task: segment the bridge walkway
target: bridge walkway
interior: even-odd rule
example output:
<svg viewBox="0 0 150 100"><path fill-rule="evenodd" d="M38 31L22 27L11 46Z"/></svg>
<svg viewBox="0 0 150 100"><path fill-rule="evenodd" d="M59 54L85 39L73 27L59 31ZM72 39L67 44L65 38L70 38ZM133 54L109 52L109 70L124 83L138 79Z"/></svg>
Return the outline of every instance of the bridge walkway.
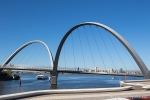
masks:
<svg viewBox="0 0 150 100"><path fill-rule="evenodd" d="M120 76L124 76L124 75L128 76L132 76L143 77L143 75L141 74L135 74L129 73L131 74L127 73L111 73L97 72L88 72L84 69L82 69L78 71L75 69L71 69L67 68L69 69L60 68L56 71L59 73L71 73L75 74L73 73L80 74L92 74L103 75L107 75ZM26 70L35 71L39 71L52 72L53 71L52 68L47 69L49 68L43 68L45 67L41 68L43 67L39 68L29 67L9 67L5 66L7 67L0 67L0 69L13 70Z"/></svg>

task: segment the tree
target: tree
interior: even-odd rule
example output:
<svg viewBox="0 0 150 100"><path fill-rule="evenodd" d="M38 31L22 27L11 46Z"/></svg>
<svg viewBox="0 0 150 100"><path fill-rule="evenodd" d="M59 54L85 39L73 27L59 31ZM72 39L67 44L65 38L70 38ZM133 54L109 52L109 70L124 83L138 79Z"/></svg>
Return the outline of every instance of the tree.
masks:
<svg viewBox="0 0 150 100"><path fill-rule="evenodd" d="M1 77L2 76L11 76L12 74L12 70L5 70L7 71L2 71Z"/></svg>
<svg viewBox="0 0 150 100"><path fill-rule="evenodd" d="M14 80L16 80L20 79L20 77L16 72L14 75Z"/></svg>
<svg viewBox="0 0 150 100"><path fill-rule="evenodd" d="M12 74L12 70L7 70L6 72L8 76L11 76Z"/></svg>

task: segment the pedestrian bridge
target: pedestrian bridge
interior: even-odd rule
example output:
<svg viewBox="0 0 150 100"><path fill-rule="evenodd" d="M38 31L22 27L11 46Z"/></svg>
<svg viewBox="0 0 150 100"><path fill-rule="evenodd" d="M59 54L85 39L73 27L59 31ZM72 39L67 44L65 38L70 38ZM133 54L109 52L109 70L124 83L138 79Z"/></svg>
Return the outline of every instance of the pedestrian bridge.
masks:
<svg viewBox="0 0 150 100"><path fill-rule="evenodd" d="M144 76L140 73L134 74L136 73L130 73L133 71L128 71L128 73L123 73L115 72L117 73L113 72L115 73L101 72L90 72L86 69L81 69L79 70L71 68L61 68L59 67L57 71L59 73L65 73L80 74L93 74L102 75L106 75L121 76L125 76L123 75L129 76L133 76L142 77ZM0 69L15 70L21 70L36 71L43 71L52 73L53 72L53 68L45 67L41 67L27 66L17 66L9 67L11 66L7 66L3 67L0 67Z"/></svg>
<svg viewBox="0 0 150 100"><path fill-rule="evenodd" d="M54 59L52 54L50 50L47 45L43 42L39 40L30 41L23 45L19 48L3 63L2 67L0 67L0 73L3 69L22 70L42 71L47 71L51 72L52 81L51 84L57 84L57 73L71 73L90 74L110 75L120 75L139 76L143 76L147 79L149 79L150 77L150 72L149 70L140 57L136 52L124 38L118 33L106 25L94 22L86 22L74 26L65 34L60 43L57 49ZM52 67L51 68L39 67L19 67L15 66L13 67L9 67L7 66L14 57L22 50L33 43L40 43L44 45L48 52L49 58L50 63ZM140 70L142 74L137 74L139 73L134 74L129 72L128 74L127 72L127 67L130 68L130 66L125 64L129 63L124 61L121 57L122 53L120 55L113 42L109 35L110 34L121 43L126 50L129 54L135 62ZM100 63L100 61L102 65L98 65L101 67L104 67L100 69L108 69L109 66L113 69L118 70L117 67L122 68L123 66L126 71L121 73L117 72L113 72L109 73L108 72L104 73L100 72L89 72L86 70L87 66L86 65L94 67L98 66L97 65L96 63ZM65 68L59 68L59 60L61 53L64 49L64 57L64 62L66 67L66 63L70 63L69 61L72 57L73 59L73 63L69 67L74 65L75 69ZM70 49L67 53L65 47L66 46L64 46L67 39L69 39L69 35L70 36L72 40L71 44L69 40L69 42L72 46L72 50L73 54L72 56L68 53L72 51ZM80 44L79 46L81 49L81 55L78 50L75 54L75 47L77 47L77 46L74 41L75 40ZM111 43L107 44L103 37L102 32L104 32L104 34L107 34L108 39ZM114 50L115 52L115 58L112 57L110 53L110 52ZM77 64L80 64L80 67L84 67L84 69L76 70L76 69L79 65ZM66 62L65 52L69 55L68 59ZM91 45L90 46L89 38L89 37L93 38ZM117 55L119 60L120 61L116 61L116 65L114 61ZM101 43L102 42L104 47L99 47L98 43ZM97 49L97 53L93 52L92 53L92 49ZM90 64L85 64L85 61L93 63L92 65ZM87 40L83 42L81 36ZM110 51L107 47L111 46L115 49L110 48ZM108 55L106 60L105 56L106 57L105 53L109 54ZM86 47L89 47L83 51L84 47L88 46ZM72 34L76 34L79 36L72 36L74 35ZM94 44L95 42L95 46L96 47L92 48ZM88 50L90 51L86 54L83 54L88 51ZM86 61L87 57L88 58L92 58L90 59ZM77 39L72 39L74 38L78 37L78 41ZM90 56L86 57L88 53ZM118 65L117 64L121 63L121 65L116 66ZM82 61L84 65L81 65ZM88 37L88 36L87 34L91 35ZM106 52L104 52L100 51L102 50ZM30 58L26 61L28 62ZM96 33L98 34L96 37ZM133 63L131 59L131 63ZM82 57L77 56L79 55ZM95 38L98 37L98 39ZM131 57L127 58L130 59L130 58ZM102 41L97 41L100 40Z"/></svg>

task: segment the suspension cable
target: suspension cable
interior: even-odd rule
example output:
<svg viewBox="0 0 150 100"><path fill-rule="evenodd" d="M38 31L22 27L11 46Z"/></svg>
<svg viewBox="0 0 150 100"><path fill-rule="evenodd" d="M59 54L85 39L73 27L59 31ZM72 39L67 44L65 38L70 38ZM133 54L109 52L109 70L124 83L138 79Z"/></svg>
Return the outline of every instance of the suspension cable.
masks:
<svg viewBox="0 0 150 100"><path fill-rule="evenodd" d="M123 49L127 55L131 62L135 68L137 71L137 69L132 60L129 56L126 50L125 49L124 47Z"/></svg>
<svg viewBox="0 0 150 100"><path fill-rule="evenodd" d="M18 57L11 63L15 63L23 54L22 52L19 56L20 57ZM31 51L31 48L29 48L27 52L26 50L26 54ZM34 47L32 46L31 46L32 48ZM20 52L19 51L19 53L20 53Z"/></svg>
<svg viewBox="0 0 150 100"><path fill-rule="evenodd" d="M21 58L23 59L19 59L21 60L17 63L20 63L27 54L28 53L30 52L26 52L26 54ZM38 46L34 47L37 48L37 47ZM34 52L31 54L32 55Z"/></svg>
<svg viewBox="0 0 150 100"><path fill-rule="evenodd" d="M65 71L66 69L66 62L65 51L65 42L64 44L64 57L65 67Z"/></svg>
<svg viewBox="0 0 150 100"><path fill-rule="evenodd" d="M93 56L89 42L86 32L85 27L83 25L84 29L88 43L88 44L92 58L92 60L95 68L95 64Z"/></svg>
<svg viewBox="0 0 150 100"><path fill-rule="evenodd" d="M90 26L92 33L93 36L97 47L99 52L99 54L103 63L105 69L106 71L106 68L103 58L101 54L101 52L96 39L92 29L91 24Z"/></svg>
<svg viewBox="0 0 150 100"><path fill-rule="evenodd" d="M34 53L34 50L33 50L31 54L27 60L25 64L27 64L30 59ZM36 47L34 48L36 50L38 46L36 44Z"/></svg>
<svg viewBox="0 0 150 100"><path fill-rule="evenodd" d="M82 53L82 56L84 64L85 70L86 68L85 61L83 51L81 40L79 32L79 29L77 27L78 32L79 42L80 40L80 45Z"/></svg>
<svg viewBox="0 0 150 100"><path fill-rule="evenodd" d="M46 55L44 58L44 62L43 67L46 67ZM51 65L51 67L52 67L52 66Z"/></svg>
<svg viewBox="0 0 150 100"><path fill-rule="evenodd" d="M36 63L38 58L39 58L39 56L41 52L42 48L40 48L40 50L34 63L34 67Z"/></svg>
<svg viewBox="0 0 150 100"><path fill-rule="evenodd" d="M109 37L110 40L117 53L123 65L126 70L127 71L126 67L123 61L116 48L113 42L108 33L109 32L106 32L108 37Z"/></svg>
<svg viewBox="0 0 150 100"><path fill-rule="evenodd" d="M99 32L103 42L108 53L112 62L114 67L115 67L115 71L116 69L116 67L113 60L107 47L102 35L97 25L97 28Z"/></svg>
<svg viewBox="0 0 150 100"><path fill-rule="evenodd" d="M75 59L74 48L73 42L74 44L72 34L71 32L72 42L73 52L74 62L75 70L76 68Z"/></svg>

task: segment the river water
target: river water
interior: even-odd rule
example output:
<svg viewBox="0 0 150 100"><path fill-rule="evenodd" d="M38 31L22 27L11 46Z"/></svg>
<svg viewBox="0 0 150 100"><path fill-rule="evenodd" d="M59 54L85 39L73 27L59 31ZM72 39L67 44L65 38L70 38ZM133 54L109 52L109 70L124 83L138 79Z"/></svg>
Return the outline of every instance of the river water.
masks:
<svg viewBox="0 0 150 100"><path fill-rule="evenodd" d="M124 79L124 77L122 76L115 76L115 79L112 79L113 76L109 75L100 75L82 74L59 74L58 77L57 89L72 89L89 88L94 88L115 87L119 87L119 81ZM21 87L18 80L4 81L0 81L0 95L10 94L15 93L31 91L40 90L49 90L54 88L55 87L51 87L49 80L37 80L36 78L37 74L23 74L21 75L22 79L22 83ZM126 76L127 80L137 80L144 79L144 77L138 77Z"/></svg>

